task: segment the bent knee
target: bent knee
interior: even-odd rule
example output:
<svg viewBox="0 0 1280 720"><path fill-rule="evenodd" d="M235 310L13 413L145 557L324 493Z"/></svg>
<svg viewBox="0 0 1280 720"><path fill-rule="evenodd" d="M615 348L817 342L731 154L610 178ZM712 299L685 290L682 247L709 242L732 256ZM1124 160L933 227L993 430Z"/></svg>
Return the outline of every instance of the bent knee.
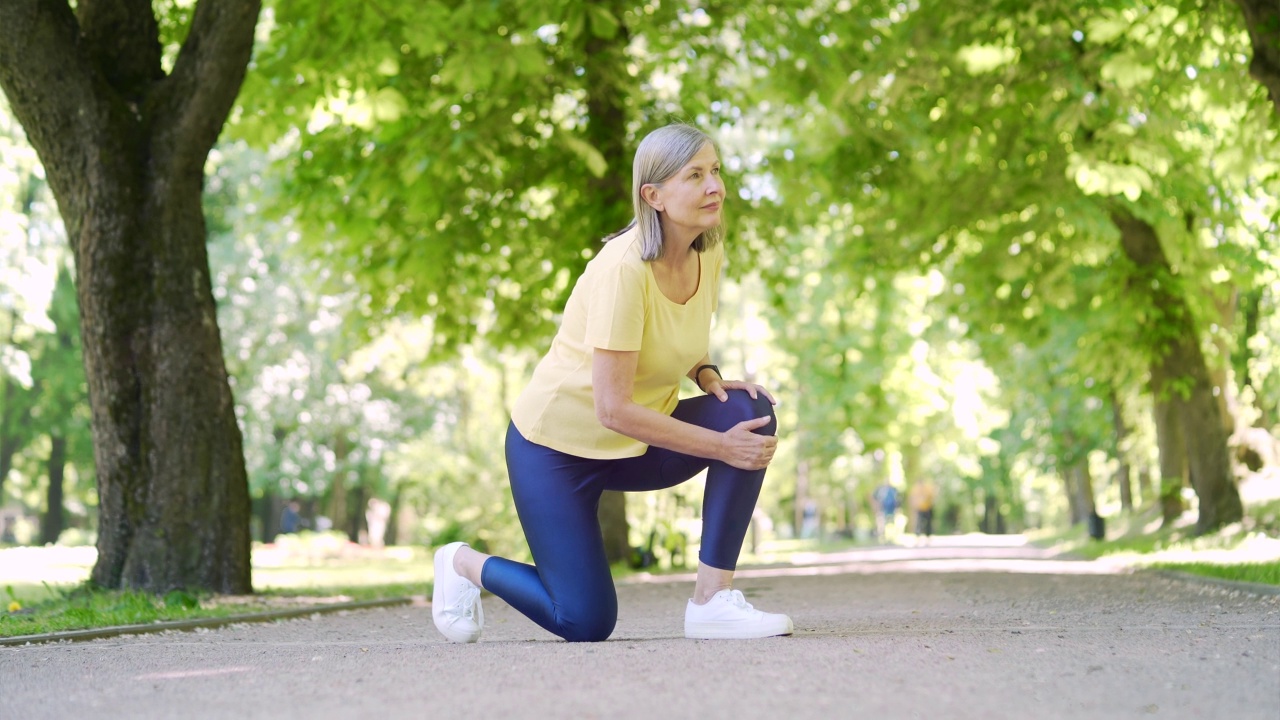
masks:
<svg viewBox="0 0 1280 720"><path fill-rule="evenodd" d="M601 642L608 639L616 626L616 613L611 615L601 613L594 616L570 622L562 622L560 636L568 642Z"/></svg>
<svg viewBox="0 0 1280 720"><path fill-rule="evenodd" d="M766 425L753 431L758 434L769 435L775 435L777 430L777 423L773 405L763 393L758 392L756 398L752 398L746 390L735 389L728 391L728 398L726 411L733 414L735 423L762 417L770 417L770 422Z"/></svg>

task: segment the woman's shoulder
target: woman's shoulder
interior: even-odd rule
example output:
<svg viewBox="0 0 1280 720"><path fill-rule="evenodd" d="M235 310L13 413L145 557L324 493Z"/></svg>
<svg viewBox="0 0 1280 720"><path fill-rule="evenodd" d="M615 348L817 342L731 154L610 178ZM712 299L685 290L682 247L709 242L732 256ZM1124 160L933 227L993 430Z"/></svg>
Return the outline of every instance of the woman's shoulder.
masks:
<svg viewBox="0 0 1280 720"><path fill-rule="evenodd" d="M721 240L705 250L704 255L718 262L725 262L725 243Z"/></svg>
<svg viewBox="0 0 1280 720"><path fill-rule="evenodd" d="M603 270L607 268L613 268L629 272L643 271L645 266L641 251L641 244L638 232L634 227L627 231L603 243L593 258L589 261L588 266Z"/></svg>

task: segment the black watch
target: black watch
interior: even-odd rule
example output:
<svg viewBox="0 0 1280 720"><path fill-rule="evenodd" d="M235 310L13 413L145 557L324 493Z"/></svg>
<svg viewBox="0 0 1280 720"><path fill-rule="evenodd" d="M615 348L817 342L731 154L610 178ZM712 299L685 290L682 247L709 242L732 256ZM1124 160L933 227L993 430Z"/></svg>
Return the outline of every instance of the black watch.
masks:
<svg viewBox="0 0 1280 720"><path fill-rule="evenodd" d="M700 366L695 370L694 379L696 385L705 392L704 388L703 388L699 379L702 371L708 369L713 370L722 381L723 377L717 365L711 364L705 364Z"/></svg>

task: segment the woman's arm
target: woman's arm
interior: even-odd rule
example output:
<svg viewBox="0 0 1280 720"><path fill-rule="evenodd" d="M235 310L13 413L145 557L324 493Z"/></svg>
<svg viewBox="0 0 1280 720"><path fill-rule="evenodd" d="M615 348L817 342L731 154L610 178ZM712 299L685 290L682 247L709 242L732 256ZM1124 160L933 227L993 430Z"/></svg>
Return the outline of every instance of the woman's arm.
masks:
<svg viewBox="0 0 1280 720"><path fill-rule="evenodd" d="M738 468L752 470L766 467L772 459L777 443L777 437L750 432L766 425L771 421L768 416L744 421L723 433L686 423L635 403L632 398L635 374L639 355L637 351L613 351L596 348L593 353L592 383L597 417L606 428L648 444L695 456L719 460ZM725 386L722 382L719 386L723 396ZM717 382L709 379L704 387Z"/></svg>

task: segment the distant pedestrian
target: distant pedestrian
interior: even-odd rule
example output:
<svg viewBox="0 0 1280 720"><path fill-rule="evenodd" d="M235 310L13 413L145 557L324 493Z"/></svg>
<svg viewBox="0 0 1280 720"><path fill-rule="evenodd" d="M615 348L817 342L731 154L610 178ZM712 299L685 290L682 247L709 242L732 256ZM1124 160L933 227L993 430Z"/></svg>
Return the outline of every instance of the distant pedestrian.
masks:
<svg viewBox="0 0 1280 720"><path fill-rule="evenodd" d="M895 526L898 503L898 490L891 482L887 481L873 491L872 499L876 518L877 538L882 541L887 540L889 534L888 529Z"/></svg>
<svg viewBox="0 0 1280 720"><path fill-rule="evenodd" d="M706 470L702 537L696 583L685 609L684 632L690 638L756 638L791 634L794 626L786 615L756 611L732 585L734 571L777 439L772 395L755 383L724 379L710 357L710 324L717 304L724 253L721 242L724 203L728 199L715 146L705 134L689 125L672 125L654 131L642 140L634 158L632 194L636 220L607 239L578 279L564 309L560 328L514 407L506 439L506 458L515 505L536 566L486 555L462 543L450 543L436 552L432 611L437 628L451 641L478 641L484 622L479 589L489 590L548 631L570 641L605 641L617 621L617 597L596 516L602 491L655 491L682 483ZM705 395L680 400L681 380L690 379Z"/></svg>
<svg viewBox="0 0 1280 720"><path fill-rule="evenodd" d="M298 501L289 501L284 507L281 515L280 526L280 534L291 534L297 532L300 528L301 524L300 507Z"/></svg>
<svg viewBox="0 0 1280 720"><path fill-rule="evenodd" d="M386 533L391 513L391 505L386 501L379 498L369 498L366 509L366 519L368 544L375 548L382 548L385 544Z"/></svg>
<svg viewBox="0 0 1280 720"><path fill-rule="evenodd" d="M915 483L909 494L909 503L915 514L915 535L924 538L927 544L933 533L933 514L936 501L937 489L933 482L929 477Z"/></svg>
<svg viewBox="0 0 1280 720"><path fill-rule="evenodd" d="M800 535L801 539L810 539L816 537L819 529L818 506L816 502L812 499L808 499L804 504L802 514L802 523Z"/></svg>

